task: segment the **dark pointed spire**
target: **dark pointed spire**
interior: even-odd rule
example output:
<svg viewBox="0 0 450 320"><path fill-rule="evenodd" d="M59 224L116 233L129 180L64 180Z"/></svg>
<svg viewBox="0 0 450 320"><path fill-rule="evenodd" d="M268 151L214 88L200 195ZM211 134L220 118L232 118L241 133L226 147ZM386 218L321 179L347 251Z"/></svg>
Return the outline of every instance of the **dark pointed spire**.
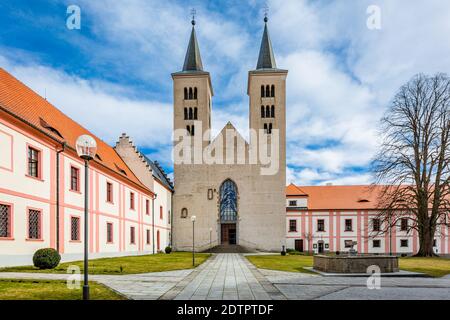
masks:
<svg viewBox="0 0 450 320"><path fill-rule="evenodd" d="M264 31L261 44L260 49L257 65L256 69L277 69L271 42L268 31L267 24L268 19L266 14L264 18L265 25L264 27Z"/></svg>
<svg viewBox="0 0 450 320"><path fill-rule="evenodd" d="M194 16L191 22L192 24L192 29L188 47L185 58L183 67L183 71L203 71L203 67L199 48L196 36L195 29L195 21Z"/></svg>

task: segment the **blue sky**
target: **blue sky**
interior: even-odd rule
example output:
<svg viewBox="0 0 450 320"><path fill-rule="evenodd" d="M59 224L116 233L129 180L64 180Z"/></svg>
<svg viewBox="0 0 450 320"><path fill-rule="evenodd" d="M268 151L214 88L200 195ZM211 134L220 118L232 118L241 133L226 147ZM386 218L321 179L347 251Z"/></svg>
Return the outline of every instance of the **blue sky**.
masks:
<svg viewBox="0 0 450 320"><path fill-rule="evenodd" d="M77 1L3 0L0 4L0 65L76 120L110 144L114 144L120 134L125 131L145 154L163 164L167 172L171 171L172 87L170 73L181 70L190 30L190 8L197 9L196 27L204 68L211 73L214 92L212 125L216 133L230 120L244 135L248 125L247 71L255 67L263 28L262 11L265 1L151 1L141 0L119 1L115 0ZM269 0L269 28L278 66L289 70L287 92L287 142L288 180L301 184L361 184L371 182L368 166L378 143L377 123L397 88L416 73L450 72L450 3L443 1L360 0L342 1ZM70 30L66 28L67 5L76 4L81 8L81 30ZM367 7L374 4L380 8L381 30L371 30L366 27Z"/></svg>

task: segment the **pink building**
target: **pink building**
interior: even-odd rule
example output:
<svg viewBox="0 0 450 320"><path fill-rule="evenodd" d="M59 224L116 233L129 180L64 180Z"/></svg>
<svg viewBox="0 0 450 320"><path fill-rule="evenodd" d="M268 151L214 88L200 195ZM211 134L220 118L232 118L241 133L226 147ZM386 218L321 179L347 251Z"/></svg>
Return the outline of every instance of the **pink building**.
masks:
<svg viewBox="0 0 450 320"><path fill-rule="evenodd" d="M339 251L344 252L349 250L353 241L358 242L354 248L360 253L391 253L399 255L404 254L411 255L418 251L418 238L415 231L407 233L409 220L405 216L390 232L382 233L376 230L384 229L377 218L376 197L376 188L373 193L368 190L369 186L297 186L290 184L286 189L286 240L287 248L318 253ZM434 244L435 252L441 255L448 255L450 251L450 228L442 226L436 233Z"/></svg>
<svg viewBox="0 0 450 320"><path fill-rule="evenodd" d="M164 249L170 240L170 200L163 196L155 197L156 193L139 180L114 149L81 126L4 70L0 68L0 266L31 264L33 254L38 248L50 247L58 249L64 261L82 258L83 249L84 201L84 163L77 155L74 148L77 137L83 134L88 134L94 137L98 145L97 157L90 162L89 182L89 245L90 257L96 257L151 253Z"/></svg>

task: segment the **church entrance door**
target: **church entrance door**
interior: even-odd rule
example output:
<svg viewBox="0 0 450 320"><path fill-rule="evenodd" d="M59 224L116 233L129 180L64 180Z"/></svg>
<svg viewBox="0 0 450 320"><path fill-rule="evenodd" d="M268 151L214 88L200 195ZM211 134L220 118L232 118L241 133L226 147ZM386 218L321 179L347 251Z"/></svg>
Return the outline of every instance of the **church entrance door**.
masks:
<svg viewBox="0 0 450 320"><path fill-rule="evenodd" d="M221 224L221 244L228 244L232 245L236 244L236 224L232 223L227 223L229 224Z"/></svg>

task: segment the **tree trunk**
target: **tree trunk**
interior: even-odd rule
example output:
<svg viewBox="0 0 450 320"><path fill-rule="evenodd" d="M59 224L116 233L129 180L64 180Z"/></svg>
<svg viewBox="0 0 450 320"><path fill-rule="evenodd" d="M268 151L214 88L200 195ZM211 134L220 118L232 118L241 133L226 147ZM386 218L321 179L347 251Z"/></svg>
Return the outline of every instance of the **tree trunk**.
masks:
<svg viewBox="0 0 450 320"><path fill-rule="evenodd" d="M434 253L433 249L434 235L435 233L427 226L421 230L419 230L419 243L420 245L418 253L414 255L416 256L423 257L429 257L438 256Z"/></svg>

